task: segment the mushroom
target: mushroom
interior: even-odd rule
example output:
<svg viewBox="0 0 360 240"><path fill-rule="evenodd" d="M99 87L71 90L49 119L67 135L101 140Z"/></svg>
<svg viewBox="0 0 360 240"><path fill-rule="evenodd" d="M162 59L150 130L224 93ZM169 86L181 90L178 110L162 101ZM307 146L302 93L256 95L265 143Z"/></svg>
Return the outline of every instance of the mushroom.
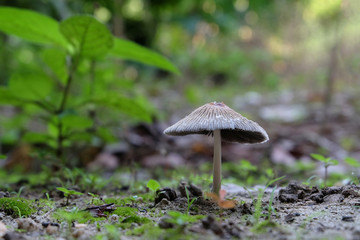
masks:
<svg viewBox="0 0 360 240"><path fill-rule="evenodd" d="M214 139L213 171L213 183L212 192L218 195L221 188L221 140L230 142L249 143L262 143L268 141L269 138L265 130L255 122L244 117L230 108L222 102L213 102L204 105L196 109L187 116L163 131L166 135L181 136L192 134L198 134L213 135Z"/></svg>

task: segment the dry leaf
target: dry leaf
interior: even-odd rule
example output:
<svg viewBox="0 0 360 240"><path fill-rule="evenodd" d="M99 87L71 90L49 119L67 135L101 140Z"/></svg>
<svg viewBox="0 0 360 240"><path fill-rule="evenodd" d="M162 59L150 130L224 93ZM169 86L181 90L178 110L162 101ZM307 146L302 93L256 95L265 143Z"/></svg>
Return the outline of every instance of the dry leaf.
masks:
<svg viewBox="0 0 360 240"><path fill-rule="evenodd" d="M210 198L216 203L217 203L219 207L227 209L234 208L236 204L236 201L234 200L225 200L226 192L225 190L220 190L219 194L220 196L214 193L205 193L206 196Z"/></svg>

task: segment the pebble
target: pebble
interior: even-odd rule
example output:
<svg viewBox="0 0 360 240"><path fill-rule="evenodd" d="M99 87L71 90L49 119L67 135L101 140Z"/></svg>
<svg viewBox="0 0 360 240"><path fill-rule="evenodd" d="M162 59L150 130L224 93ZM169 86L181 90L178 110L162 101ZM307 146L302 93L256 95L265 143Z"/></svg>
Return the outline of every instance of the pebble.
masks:
<svg viewBox="0 0 360 240"><path fill-rule="evenodd" d="M8 230L5 224L0 221L0 238L4 236Z"/></svg>
<svg viewBox="0 0 360 240"><path fill-rule="evenodd" d="M354 222L354 218L351 216L342 216L342 221L349 222Z"/></svg>
<svg viewBox="0 0 360 240"><path fill-rule="evenodd" d="M114 214L110 216L110 221L113 223L118 223L119 221L119 216L115 214Z"/></svg>
<svg viewBox="0 0 360 240"><path fill-rule="evenodd" d="M40 229L40 224L36 223L35 221L30 218L20 218L16 220L18 224L18 228L21 229L23 229L27 231L35 231Z"/></svg>
<svg viewBox="0 0 360 240"><path fill-rule="evenodd" d="M155 206L160 207L165 207L169 205L170 205L170 201L165 198L164 198Z"/></svg>
<svg viewBox="0 0 360 240"><path fill-rule="evenodd" d="M157 190L156 193L155 201L155 205L159 203L162 199L166 199L170 201L172 201L176 199L177 198L177 194L176 193L173 189L169 188L162 188L164 189Z"/></svg>
<svg viewBox="0 0 360 240"><path fill-rule="evenodd" d="M48 225L45 230L47 234L52 235L57 234L59 231L59 227L51 225Z"/></svg>

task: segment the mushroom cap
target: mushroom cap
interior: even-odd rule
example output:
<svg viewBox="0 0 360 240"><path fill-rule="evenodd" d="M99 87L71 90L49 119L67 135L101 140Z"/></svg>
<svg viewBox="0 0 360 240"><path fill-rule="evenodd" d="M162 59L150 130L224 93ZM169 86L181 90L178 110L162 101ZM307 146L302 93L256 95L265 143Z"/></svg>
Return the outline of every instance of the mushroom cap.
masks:
<svg viewBox="0 0 360 240"><path fill-rule="evenodd" d="M168 135L178 136L182 136L190 134L200 134L211 135L213 131L219 129L221 133L222 140L231 142L248 143L262 143L268 141L269 138L265 130L255 122L244 117L223 103L217 102L213 102L204 105L196 109L187 116L168 128L164 130L164 133Z"/></svg>

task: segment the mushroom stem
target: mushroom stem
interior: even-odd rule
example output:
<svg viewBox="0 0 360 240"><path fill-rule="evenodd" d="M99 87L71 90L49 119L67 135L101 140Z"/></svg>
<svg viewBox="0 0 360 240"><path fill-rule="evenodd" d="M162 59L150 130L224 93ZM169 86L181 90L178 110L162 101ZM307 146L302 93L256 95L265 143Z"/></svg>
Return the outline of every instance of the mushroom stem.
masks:
<svg viewBox="0 0 360 240"><path fill-rule="evenodd" d="M217 129L213 131L214 139L214 143L213 170L213 187L212 192L218 195L220 195L219 194L221 187L221 134L219 129Z"/></svg>

